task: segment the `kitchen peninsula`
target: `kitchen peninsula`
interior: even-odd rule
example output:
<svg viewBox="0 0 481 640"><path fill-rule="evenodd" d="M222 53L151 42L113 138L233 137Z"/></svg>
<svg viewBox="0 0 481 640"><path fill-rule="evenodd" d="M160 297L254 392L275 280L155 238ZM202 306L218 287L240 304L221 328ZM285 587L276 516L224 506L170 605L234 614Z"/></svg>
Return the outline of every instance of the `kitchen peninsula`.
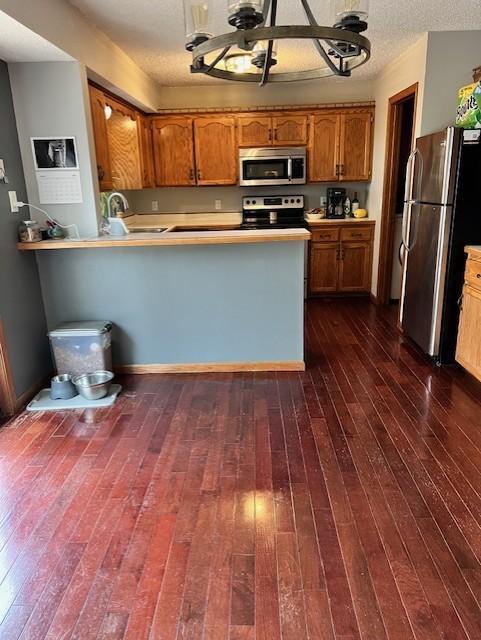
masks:
<svg viewBox="0 0 481 640"><path fill-rule="evenodd" d="M137 373L160 372L283 370L300 370L304 368L304 254L309 232L302 229L252 230L192 231L153 233L133 233L120 237L103 236L84 240L58 240L18 244L19 250L37 250L48 324L51 329L63 321L106 319L114 323L114 362L118 370Z"/></svg>

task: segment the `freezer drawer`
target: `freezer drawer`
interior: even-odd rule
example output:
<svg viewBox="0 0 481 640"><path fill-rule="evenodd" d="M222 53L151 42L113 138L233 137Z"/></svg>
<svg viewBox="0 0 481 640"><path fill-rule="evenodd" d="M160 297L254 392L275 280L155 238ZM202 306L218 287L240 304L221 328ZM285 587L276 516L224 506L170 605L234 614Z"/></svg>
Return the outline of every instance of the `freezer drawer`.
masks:
<svg viewBox="0 0 481 640"><path fill-rule="evenodd" d="M404 331L411 338L429 355L434 356L438 354L447 259L451 208L428 205L412 205L410 215L408 235L408 249L405 253L403 280L403 300L401 312L401 324Z"/></svg>

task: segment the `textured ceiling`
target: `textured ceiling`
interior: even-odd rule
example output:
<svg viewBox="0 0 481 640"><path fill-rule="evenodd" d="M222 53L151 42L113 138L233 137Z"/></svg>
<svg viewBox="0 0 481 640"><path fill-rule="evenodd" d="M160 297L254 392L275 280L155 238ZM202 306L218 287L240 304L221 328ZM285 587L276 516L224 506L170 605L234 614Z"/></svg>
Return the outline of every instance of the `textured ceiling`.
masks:
<svg viewBox="0 0 481 640"><path fill-rule="evenodd" d="M0 59L9 62L63 61L72 60L72 58L52 44L0 10Z"/></svg>
<svg viewBox="0 0 481 640"><path fill-rule="evenodd" d="M69 0L116 43L145 71L163 85L172 86L191 84L207 84L206 76L192 76L189 71L190 55L183 50L184 34L182 4L181 0ZM367 34L372 44L372 58L366 65L354 73L359 77L370 78L376 75L386 63L396 57L425 31L481 29L481 0L372 0ZM284 42L279 45L278 57L283 71L317 66L319 62L311 46ZM306 24L299 0L279 0L278 24ZM215 17L214 26L216 35L229 30L226 22L227 0L213 0ZM320 24L330 24L329 1L311 0L311 6Z"/></svg>

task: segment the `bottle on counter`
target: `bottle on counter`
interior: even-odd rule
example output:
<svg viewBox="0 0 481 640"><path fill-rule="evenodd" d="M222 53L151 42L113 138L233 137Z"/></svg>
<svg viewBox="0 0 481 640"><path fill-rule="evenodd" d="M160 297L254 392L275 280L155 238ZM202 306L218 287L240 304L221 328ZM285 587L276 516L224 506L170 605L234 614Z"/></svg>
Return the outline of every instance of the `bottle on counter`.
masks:
<svg viewBox="0 0 481 640"><path fill-rule="evenodd" d="M40 225L38 222L31 220L27 220L21 222L18 229L19 240L22 242L40 242L42 239L42 234Z"/></svg>
<svg viewBox="0 0 481 640"><path fill-rule="evenodd" d="M357 192L355 192L354 195L354 197L351 204L351 208L352 214L353 214L358 210L360 205Z"/></svg>
<svg viewBox="0 0 481 640"><path fill-rule="evenodd" d="M344 198L343 209L345 218L351 218L352 216L351 203L350 197L346 195L345 200Z"/></svg>

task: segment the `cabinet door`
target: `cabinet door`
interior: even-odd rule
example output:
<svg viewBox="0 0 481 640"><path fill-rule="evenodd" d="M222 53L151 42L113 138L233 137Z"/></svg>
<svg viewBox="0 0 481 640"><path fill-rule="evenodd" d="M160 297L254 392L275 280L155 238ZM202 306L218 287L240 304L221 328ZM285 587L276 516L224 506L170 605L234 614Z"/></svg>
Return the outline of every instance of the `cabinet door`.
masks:
<svg viewBox="0 0 481 640"><path fill-rule="evenodd" d="M373 116L369 111L368 113L360 113L342 114L341 119L340 154L340 181L358 181L369 180L371 175L372 122Z"/></svg>
<svg viewBox="0 0 481 640"><path fill-rule="evenodd" d="M195 155L198 185L232 185L237 183L237 150L235 120L233 116L220 117L198 118L194 120L194 131Z"/></svg>
<svg viewBox="0 0 481 640"><path fill-rule="evenodd" d="M128 189L142 189L142 178L140 154L140 138L136 112L123 104L107 97L106 104L112 108L111 116L107 121L107 131L111 165L113 188L117 190Z"/></svg>
<svg viewBox="0 0 481 640"><path fill-rule="evenodd" d="M107 127L107 121L105 113L105 97L103 92L92 86L89 86L89 92L96 157L97 168L100 190L105 191L112 190L113 186L112 182L110 158L108 142Z"/></svg>
<svg viewBox="0 0 481 640"><path fill-rule="evenodd" d="M282 146L307 145L307 129L308 121L307 116L286 115L284 116L277 116L272 119L274 145Z"/></svg>
<svg viewBox="0 0 481 640"><path fill-rule="evenodd" d="M153 134L156 186L180 186L195 185L194 158L194 152L192 122L192 118L182 117L164 117L153 120Z"/></svg>
<svg viewBox="0 0 481 640"><path fill-rule="evenodd" d="M333 182L339 180L339 148L341 121L341 117L337 114L321 114L310 116L310 130L309 134L308 159L309 174L308 178L310 182Z"/></svg>
<svg viewBox="0 0 481 640"><path fill-rule="evenodd" d="M272 135L272 118L268 116L241 116L238 118L239 140L239 146L244 147L256 147L269 146L273 144Z"/></svg>
<svg viewBox="0 0 481 640"><path fill-rule="evenodd" d="M481 292L465 284L463 292L461 313L460 318L457 342L456 359L461 365L481 381L481 341L479 338L479 328L481 324Z"/></svg>
<svg viewBox="0 0 481 640"><path fill-rule="evenodd" d="M329 242L319 243L311 242L310 247L309 289L310 293L317 293L336 292L338 285L338 265L339 243L335 242Z"/></svg>
<svg viewBox="0 0 481 640"><path fill-rule="evenodd" d="M371 260L372 244L369 242L342 242L341 246L339 266L339 277L338 292L369 292L371 281Z"/></svg>
<svg viewBox="0 0 481 640"><path fill-rule="evenodd" d="M151 119L139 114L137 115L140 135L141 154L142 186L145 188L151 188L155 186L155 178L153 154L152 125Z"/></svg>

